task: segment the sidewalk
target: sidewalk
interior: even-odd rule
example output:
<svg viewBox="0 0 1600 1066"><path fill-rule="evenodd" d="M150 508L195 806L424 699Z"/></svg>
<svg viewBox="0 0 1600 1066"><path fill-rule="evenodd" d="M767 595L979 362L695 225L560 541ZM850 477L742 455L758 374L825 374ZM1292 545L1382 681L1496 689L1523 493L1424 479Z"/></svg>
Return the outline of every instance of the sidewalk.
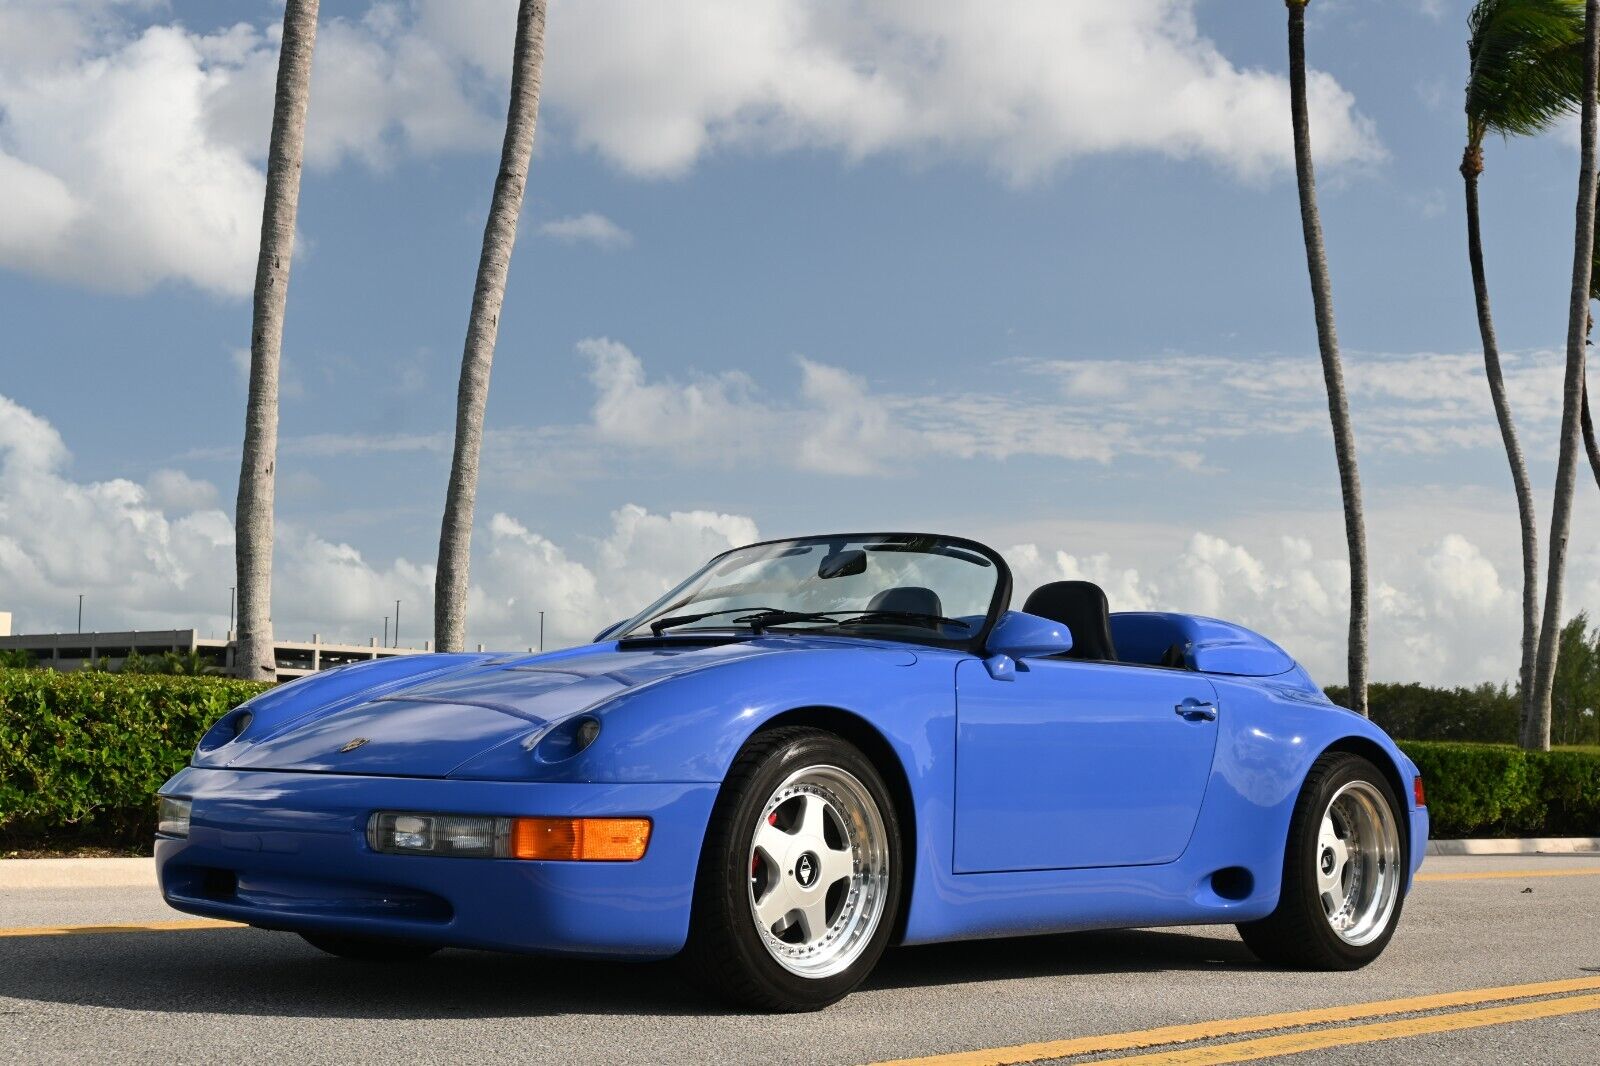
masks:
<svg viewBox="0 0 1600 1066"><path fill-rule="evenodd" d="M156 880L153 857L138 858L77 858L9 859L0 860L0 891L34 889L99 888L147 886L154 889Z"/></svg>

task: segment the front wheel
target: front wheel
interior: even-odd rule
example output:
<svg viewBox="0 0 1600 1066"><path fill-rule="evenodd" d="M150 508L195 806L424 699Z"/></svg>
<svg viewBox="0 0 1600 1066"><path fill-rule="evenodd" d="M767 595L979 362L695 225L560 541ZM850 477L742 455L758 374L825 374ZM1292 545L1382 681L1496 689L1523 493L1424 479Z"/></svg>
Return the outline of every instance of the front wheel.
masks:
<svg viewBox="0 0 1600 1066"><path fill-rule="evenodd" d="M731 768L711 819L699 871L686 960L715 991L740 1004L773 1011L813 1011L840 999L864 980L878 961L891 934L902 885L900 832L895 811L882 777L861 752L835 735L812 729L787 728L756 736Z"/></svg>
<svg viewBox="0 0 1600 1066"><path fill-rule="evenodd" d="M1266 919L1237 926L1246 944L1264 962L1312 970L1352 970L1364 966L1381 954L1394 933L1402 909L1407 862L1400 827L1401 812L1392 789L1380 771L1367 760L1351 753L1325 753L1309 771L1294 811L1286 847L1279 905Z"/></svg>

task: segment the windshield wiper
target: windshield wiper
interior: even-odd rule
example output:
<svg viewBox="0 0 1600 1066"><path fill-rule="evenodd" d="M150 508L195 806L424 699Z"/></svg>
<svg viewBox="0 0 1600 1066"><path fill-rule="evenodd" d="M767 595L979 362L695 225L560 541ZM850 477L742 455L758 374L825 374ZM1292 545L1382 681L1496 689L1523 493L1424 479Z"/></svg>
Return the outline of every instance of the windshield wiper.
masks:
<svg viewBox="0 0 1600 1066"><path fill-rule="evenodd" d="M887 622L905 622L930 628L936 628L949 625L957 626L969 631L972 627L969 622L959 619L917 612L886 610L873 610L853 613L851 617L837 623L840 627Z"/></svg>
<svg viewBox="0 0 1600 1066"><path fill-rule="evenodd" d="M658 637L667 629L719 616L748 612L730 622L747 625L754 632L759 633L770 627L800 622L815 622L844 627L887 622L912 624L934 629L944 626L957 626L967 631L972 628L970 623L959 619L924 613L892 610L846 611L832 613L795 611L783 609L742 607L660 618L648 624L652 633ZM846 614L850 617L840 618L834 614Z"/></svg>
<svg viewBox="0 0 1600 1066"><path fill-rule="evenodd" d="M819 622L838 624L839 620L827 613L786 610L765 610L733 621L749 624L753 631L760 632L768 627L799 622Z"/></svg>
<svg viewBox="0 0 1600 1066"><path fill-rule="evenodd" d="M753 617L768 614L778 614L791 613L772 608L750 607L741 607L700 613L670 616L657 619L648 624L652 633L658 637L666 629L685 625L708 618L744 612L753 612ZM747 619L735 619L737 623Z"/></svg>

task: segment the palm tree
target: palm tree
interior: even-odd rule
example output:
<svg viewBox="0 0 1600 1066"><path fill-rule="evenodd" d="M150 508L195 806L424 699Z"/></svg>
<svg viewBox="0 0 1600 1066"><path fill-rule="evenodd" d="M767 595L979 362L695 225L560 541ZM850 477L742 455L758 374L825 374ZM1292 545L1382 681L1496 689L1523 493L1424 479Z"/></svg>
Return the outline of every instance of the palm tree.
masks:
<svg viewBox="0 0 1600 1066"><path fill-rule="evenodd" d="M1583 441L1590 465L1598 487L1600 487L1600 441L1597 441L1595 428L1592 418L1585 379L1581 404L1580 418Z"/></svg>
<svg viewBox="0 0 1600 1066"><path fill-rule="evenodd" d="M239 613L236 671L243 678L272 681L276 678L271 596L279 369L287 289L294 242L313 51L320 0L287 0L284 12L280 56L268 157L262 228L254 291L249 391L236 510L236 563Z"/></svg>
<svg viewBox="0 0 1600 1066"><path fill-rule="evenodd" d="M1350 567L1350 602L1348 652L1348 687L1350 709L1367 716L1368 579L1365 530L1355 443L1349 413L1333 313L1331 288L1317 203L1307 101L1304 33L1306 0L1287 0L1291 105L1297 183L1317 332L1340 480Z"/></svg>
<svg viewBox="0 0 1600 1066"><path fill-rule="evenodd" d="M1585 7L1584 74L1581 109L1581 148L1563 402L1563 414L1551 522L1550 549L1542 621L1535 675L1534 719L1524 723L1523 746L1547 751L1550 745L1551 702L1561 623L1560 614L1568 535L1575 487L1580 428L1596 209L1596 85L1600 72L1600 0L1587 0Z"/></svg>
<svg viewBox="0 0 1600 1066"><path fill-rule="evenodd" d="M1460 167L1465 186L1469 257L1488 384L1511 471L1521 529L1523 583L1520 682L1523 723L1533 719L1535 662L1539 628L1538 539L1532 488L1508 401L1490 307L1481 240L1478 186L1483 167L1482 142L1489 132L1506 136L1536 134L1576 107L1582 88L1581 44L1583 37L1582 0L1479 0L1469 16L1469 77L1466 90L1467 142Z"/></svg>
<svg viewBox="0 0 1600 1066"><path fill-rule="evenodd" d="M499 318L535 134L541 82L546 14L545 0L520 0L514 51L510 101L500 164L482 245L459 382L454 451L441 531L435 593L435 642L439 651L460 651L464 645L472 527L485 411Z"/></svg>

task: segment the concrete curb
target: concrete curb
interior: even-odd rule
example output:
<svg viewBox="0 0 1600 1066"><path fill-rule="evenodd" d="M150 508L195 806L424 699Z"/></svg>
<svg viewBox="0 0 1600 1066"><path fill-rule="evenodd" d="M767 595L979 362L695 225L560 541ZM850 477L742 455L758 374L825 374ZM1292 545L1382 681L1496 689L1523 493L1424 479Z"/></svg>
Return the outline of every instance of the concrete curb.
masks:
<svg viewBox="0 0 1600 1066"><path fill-rule="evenodd" d="M133 887L157 887L153 858L78 858L0 859L0 890Z"/></svg>
<svg viewBox="0 0 1600 1066"><path fill-rule="evenodd" d="M1430 856L1472 856L1600 853L1600 837L1576 837L1571 838L1477 839L1453 840L1430 840L1425 853Z"/></svg>

